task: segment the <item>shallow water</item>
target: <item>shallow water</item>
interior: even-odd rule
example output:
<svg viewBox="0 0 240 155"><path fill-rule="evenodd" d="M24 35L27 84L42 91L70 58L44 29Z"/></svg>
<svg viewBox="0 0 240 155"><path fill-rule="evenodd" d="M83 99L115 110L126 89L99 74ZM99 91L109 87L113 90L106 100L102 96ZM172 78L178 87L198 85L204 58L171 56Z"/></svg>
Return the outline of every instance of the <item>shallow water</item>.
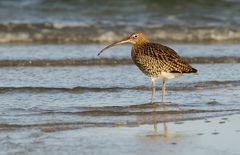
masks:
<svg viewBox="0 0 240 155"><path fill-rule="evenodd" d="M91 59L95 58L99 59L97 53L107 45L93 44L73 44L63 45L41 44L31 44L27 45L9 44L4 44L0 46L0 56L1 54L0 60L44 60L48 59L53 60L78 59ZM181 56L188 57L226 57L232 56L239 57L239 51L240 45L236 44L165 44L178 52ZM108 50L103 53L100 58L130 58L130 54L131 46L129 45L121 45Z"/></svg>
<svg viewBox="0 0 240 155"><path fill-rule="evenodd" d="M209 63L191 64L198 69L198 75L185 75L173 80L167 81L167 93L166 95L167 103L163 104L160 102L161 96L161 81L157 81L157 92L154 104L150 104L151 90L151 83L148 77L142 74L134 64L123 64L117 65L113 63L102 65L97 64L68 66L63 63L58 66L44 65L41 67L31 66L9 66L0 68L0 137L1 135L0 146L1 150L10 154L30 154L32 153L39 154L39 151L56 152L60 147L63 154L69 151L68 147L75 147L81 144L83 153L90 154L96 154L100 148L93 140L95 136L97 142L99 140L96 136L113 135L119 132L121 136L134 135L139 133L146 135L151 130L154 118L155 124L160 125L164 122L175 122L179 123L191 120L200 119L208 119L219 116L223 117L234 114L240 113L240 86L239 63L222 63L209 61ZM6 60L11 63L16 60L24 60L28 61L43 60L69 60L76 59L83 60L100 59L108 58L121 60L121 58L129 59L130 51L130 46L117 47L104 53L101 57L97 57L96 55L103 45L5 45L0 47L1 62ZM199 56L208 58L212 60L218 55L224 58L230 56L238 58L238 45L200 45L176 44L171 46L182 55L195 59ZM112 144L123 148L123 152L128 151L130 147L125 147L125 140L129 140L126 136L126 139L118 139L119 144L114 143ZM112 141L118 137L112 136L112 138L103 140L102 145L111 145L106 141ZM78 135L72 144L68 144L68 140L72 142L74 135ZM101 133L99 135L93 134L95 132ZM145 139L140 135L140 139ZM70 151L75 155L75 151Z"/></svg>
<svg viewBox="0 0 240 155"><path fill-rule="evenodd" d="M36 119L45 123L49 121L49 115L54 114L54 118L51 123L57 123L54 121L69 122L74 122L76 117L80 117L81 122L101 120L95 115L101 115L103 120L108 121L115 117L105 117L104 115L112 115L113 112L120 112L113 115L119 115L118 120L137 122L131 117L136 114L131 112L132 110L148 115L148 111L152 112L151 105L146 104L150 102L151 90L151 83L148 77L142 74L135 65L116 65L112 64L104 65L85 65L67 66L63 65L56 67L47 66L43 67L1 67L0 72L0 90L1 102L2 122L5 123L21 124L19 120L22 120L28 124L34 123ZM180 114L185 111L178 110L184 107L188 110L201 110L210 110L210 112L203 112L198 117L213 116L217 114L211 110L218 110L222 113L226 113L238 111L240 79L239 74L239 63L232 64L228 63L218 64L193 64L194 67L198 69L198 75L185 75L175 80L167 81L167 95L166 97L169 102L167 106L175 105L175 110ZM129 57L129 46L119 47L102 54L103 56L97 58L96 54L102 46L98 45L43 45L31 46L15 45L11 47L9 53L5 52L9 45L1 46L2 59L10 61L17 60L54 60L65 60L74 58L87 60L108 58L119 59ZM239 51L235 50L239 45L212 46L214 45L173 45L173 49L187 52L182 54L194 58L200 55L210 59L214 52L221 51L221 56L236 56ZM157 81L157 91L156 102L159 102L161 97L161 81ZM142 105L139 111L139 108L133 109L128 107L134 105ZM210 51L200 54L201 50L209 47ZM116 106L123 106L124 111L118 111ZM192 114L183 119L192 119ZM89 109L85 107L91 107L95 109ZM47 58L47 53L51 53ZM192 113L196 111L186 111ZM89 52L81 51L84 49ZM91 117L82 117L86 115ZM31 117L27 117L30 113ZM108 109L108 106L113 108ZM11 51L13 56L11 57Z"/></svg>

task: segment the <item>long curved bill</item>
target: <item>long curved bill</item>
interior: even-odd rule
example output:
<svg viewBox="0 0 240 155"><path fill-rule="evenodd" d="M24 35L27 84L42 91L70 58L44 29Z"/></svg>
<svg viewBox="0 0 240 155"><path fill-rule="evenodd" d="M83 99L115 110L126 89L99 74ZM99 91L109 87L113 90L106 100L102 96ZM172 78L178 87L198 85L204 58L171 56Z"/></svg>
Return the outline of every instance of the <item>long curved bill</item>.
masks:
<svg viewBox="0 0 240 155"><path fill-rule="evenodd" d="M126 38L122 40L111 44L106 47L99 52L98 55L98 56L104 51L107 49L112 47L118 45L126 43L130 43L130 39L128 38Z"/></svg>

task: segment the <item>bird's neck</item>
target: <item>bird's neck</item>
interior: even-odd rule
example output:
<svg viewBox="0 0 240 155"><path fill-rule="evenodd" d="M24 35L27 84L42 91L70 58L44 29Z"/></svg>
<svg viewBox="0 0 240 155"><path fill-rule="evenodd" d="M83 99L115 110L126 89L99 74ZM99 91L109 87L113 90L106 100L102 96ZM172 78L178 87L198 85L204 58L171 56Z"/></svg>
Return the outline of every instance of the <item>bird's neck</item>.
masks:
<svg viewBox="0 0 240 155"><path fill-rule="evenodd" d="M142 43L137 43L133 44L131 54L133 60L135 61L137 58L138 56L139 58L139 54L140 56L143 51L144 53L144 46L150 42L140 42Z"/></svg>
<svg viewBox="0 0 240 155"><path fill-rule="evenodd" d="M132 49L135 51L137 51L143 47L145 45L149 43L148 41L140 41L142 42L138 42L134 44L133 45Z"/></svg>

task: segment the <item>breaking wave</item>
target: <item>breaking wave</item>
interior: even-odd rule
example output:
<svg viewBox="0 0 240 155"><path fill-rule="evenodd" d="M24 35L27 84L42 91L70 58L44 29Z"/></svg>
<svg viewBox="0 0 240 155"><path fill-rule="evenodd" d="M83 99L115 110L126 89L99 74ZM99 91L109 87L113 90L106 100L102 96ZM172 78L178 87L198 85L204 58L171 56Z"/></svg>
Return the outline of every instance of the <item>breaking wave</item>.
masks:
<svg viewBox="0 0 240 155"><path fill-rule="evenodd" d="M98 26L92 25L68 25L52 23L31 23L27 24L23 23L0 23L0 43L107 43L117 41L127 36L131 33L135 31L142 31L146 32L151 40L158 42L174 42L205 43L214 42L235 43L239 43L240 39L240 27L231 28L229 27L188 27L165 25L161 26L155 25L133 26L129 25L129 26L122 25L106 26L102 25Z"/></svg>

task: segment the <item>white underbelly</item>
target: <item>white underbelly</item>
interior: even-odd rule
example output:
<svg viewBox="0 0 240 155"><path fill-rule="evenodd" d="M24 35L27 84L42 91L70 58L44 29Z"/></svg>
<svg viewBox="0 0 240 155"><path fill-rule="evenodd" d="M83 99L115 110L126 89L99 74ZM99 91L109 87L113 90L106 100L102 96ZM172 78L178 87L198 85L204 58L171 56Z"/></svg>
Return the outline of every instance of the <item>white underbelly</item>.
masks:
<svg viewBox="0 0 240 155"><path fill-rule="evenodd" d="M161 72L162 73L153 78L164 80L174 79L175 78L182 75L181 73L175 73Z"/></svg>

